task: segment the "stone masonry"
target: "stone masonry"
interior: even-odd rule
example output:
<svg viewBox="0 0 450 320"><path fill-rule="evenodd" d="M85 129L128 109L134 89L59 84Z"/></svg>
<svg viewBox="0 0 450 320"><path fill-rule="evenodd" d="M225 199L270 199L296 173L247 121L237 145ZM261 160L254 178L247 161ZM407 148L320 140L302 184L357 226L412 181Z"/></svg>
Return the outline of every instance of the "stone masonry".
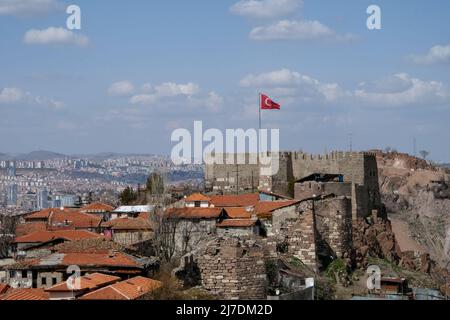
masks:
<svg viewBox="0 0 450 320"><path fill-rule="evenodd" d="M254 243L246 243L236 238L227 238L229 239L218 238L207 245L205 249L196 253L197 258L196 262L200 272L201 282L202 287L214 294L218 295L228 300L247 299L266 299L266 270L263 249Z"/></svg>

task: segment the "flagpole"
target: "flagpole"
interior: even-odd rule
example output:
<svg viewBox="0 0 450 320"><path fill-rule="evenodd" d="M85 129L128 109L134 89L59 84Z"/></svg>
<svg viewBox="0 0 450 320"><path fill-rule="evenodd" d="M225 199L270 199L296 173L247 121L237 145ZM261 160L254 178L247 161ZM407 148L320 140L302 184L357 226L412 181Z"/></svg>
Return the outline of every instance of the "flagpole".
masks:
<svg viewBox="0 0 450 320"><path fill-rule="evenodd" d="M259 123L258 140L258 162L259 164L259 159L261 148L261 127L262 129L261 120L261 93L259 93L259 103L258 107L259 113Z"/></svg>
<svg viewBox="0 0 450 320"><path fill-rule="evenodd" d="M259 113L259 130L260 132L262 128L261 121L261 93L259 93L259 103L258 107Z"/></svg>

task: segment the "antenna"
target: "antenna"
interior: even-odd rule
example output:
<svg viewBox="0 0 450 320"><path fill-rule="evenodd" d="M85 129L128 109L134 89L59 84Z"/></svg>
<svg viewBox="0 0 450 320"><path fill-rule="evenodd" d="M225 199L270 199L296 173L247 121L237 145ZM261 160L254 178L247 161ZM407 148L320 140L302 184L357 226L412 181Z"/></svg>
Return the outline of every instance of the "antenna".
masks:
<svg viewBox="0 0 450 320"><path fill-rule="evenodd" d="M353 133L349 133L348 136L348 141L349 139L348 143L349 151L352 152L353 150Z"/></svg>

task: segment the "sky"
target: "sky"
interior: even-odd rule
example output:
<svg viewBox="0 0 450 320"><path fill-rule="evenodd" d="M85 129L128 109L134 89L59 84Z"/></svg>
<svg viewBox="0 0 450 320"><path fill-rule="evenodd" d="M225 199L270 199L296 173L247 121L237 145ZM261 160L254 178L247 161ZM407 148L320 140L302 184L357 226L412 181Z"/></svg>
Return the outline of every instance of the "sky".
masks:
<svg viewBox="0 0 450 320"><path fill-rule="evenodd" d="M384 149L389 146L403 152L413 153L413 142L416 138L417 151L427 150L434 161L450 162L450 1L384 0L154 0L112 1L90 0L0 0L0 152L26 152L34 150L49 150L68 154L108 152L169 154L174 144L169 138L176 128L193 129L194 120L202 121L205 129L258 128L258 94L263 91L282 106L280 111L263 111L263 128L280 128L280 145L283 150L301 150L313 153L348 149L350 135L354 150ZM81 30L69 30L66 25L68 5L77 5L81 10ZM366 8L377 4L381 10L381 30L368 30Z"/></svg>

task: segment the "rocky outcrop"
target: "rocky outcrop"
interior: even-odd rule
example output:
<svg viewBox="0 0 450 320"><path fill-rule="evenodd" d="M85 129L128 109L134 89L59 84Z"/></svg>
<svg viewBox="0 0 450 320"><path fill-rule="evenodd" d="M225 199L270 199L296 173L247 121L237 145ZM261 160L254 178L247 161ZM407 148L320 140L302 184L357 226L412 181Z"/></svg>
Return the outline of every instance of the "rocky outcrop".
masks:
<svg viewBox="0 0 450 320"><path fill-rule="evenodd" d="M353 244L355 252L355 263L357 268L366 268L368 264L368 257L374 257L381 258L396 263L400 262L400 251L397 244L389 221L380 219L374 222L370 222L364 219L358 219L353 222Z"/></svg>

